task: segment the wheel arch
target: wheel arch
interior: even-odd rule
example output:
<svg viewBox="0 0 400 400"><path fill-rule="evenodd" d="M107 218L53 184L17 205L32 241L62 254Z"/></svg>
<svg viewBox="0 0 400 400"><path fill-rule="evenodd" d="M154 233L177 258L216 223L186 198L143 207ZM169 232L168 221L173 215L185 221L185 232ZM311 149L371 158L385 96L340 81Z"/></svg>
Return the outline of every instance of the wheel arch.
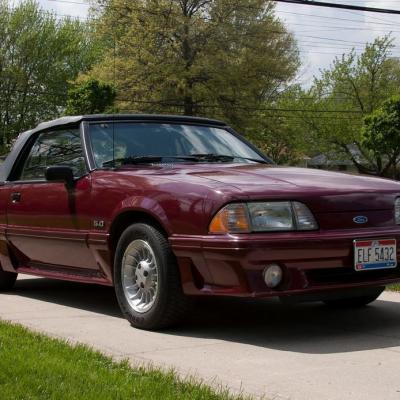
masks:
<svg viewBox="0 0 400 400"><path fill-rule="evenodd" d="M150 225L159 230L165 237L169 238L169 232L158 218L147 211L134 209L129 209L121 212L114 218L110 227L109 232L109 245L111 252L111 261L113 267L115 253L119 239L124 231L130 226L135 223L145 223Z"/></svg>

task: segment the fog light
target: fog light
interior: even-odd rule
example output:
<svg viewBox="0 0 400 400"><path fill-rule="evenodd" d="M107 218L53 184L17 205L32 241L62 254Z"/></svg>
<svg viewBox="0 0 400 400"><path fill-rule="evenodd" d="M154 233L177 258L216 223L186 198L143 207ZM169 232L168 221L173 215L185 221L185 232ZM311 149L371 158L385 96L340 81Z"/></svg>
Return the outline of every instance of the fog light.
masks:
<svg viewBox="0 0 400 400"><path fill-rule="evenodd" d="M283 277L283 273L282 269L279 265L275 264L271 264L265 268L263 272L263 274L264 280L269 289L270 288L276 288L281 282Z"/></svg>

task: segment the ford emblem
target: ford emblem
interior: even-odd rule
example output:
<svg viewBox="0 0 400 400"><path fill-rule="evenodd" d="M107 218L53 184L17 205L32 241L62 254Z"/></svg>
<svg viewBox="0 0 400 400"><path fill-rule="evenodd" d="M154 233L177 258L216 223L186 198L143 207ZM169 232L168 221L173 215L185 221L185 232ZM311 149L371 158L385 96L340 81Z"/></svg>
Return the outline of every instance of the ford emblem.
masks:
<svg viewBox="0 0 400 400"><path fill-rule="evenodd" d="M368 222L368 218L365 216L357 216L353 218L353 221L358 224L364 224Z"/></svg>

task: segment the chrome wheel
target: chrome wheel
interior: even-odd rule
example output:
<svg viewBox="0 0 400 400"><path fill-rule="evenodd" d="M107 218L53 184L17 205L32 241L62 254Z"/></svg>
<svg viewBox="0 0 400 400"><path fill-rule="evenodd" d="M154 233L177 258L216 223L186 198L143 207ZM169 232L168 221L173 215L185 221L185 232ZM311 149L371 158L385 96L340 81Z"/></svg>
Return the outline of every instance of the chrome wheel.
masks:
<svg viewBox="0 0 400 400"><path fill-rule="evenodd" d="M113 278L116 297L123 314L134 328L156 330L172 326L180 321L189 309L189 300L183 293L179 267L176 259L171 249L167 236L151 225L139 222L128 226L120 237L115 252Z"/></svg>
<svg viewBox="0 0 400 400"><path fill-rule="evenodd" d="M156 259L153 251L149 244L143 240L134 240L129 244L124 253L122 263L121 274L123 290L127 301L134 311L141 313L147 312L153 305L157 297L158 289L158 268Z"/></svg>

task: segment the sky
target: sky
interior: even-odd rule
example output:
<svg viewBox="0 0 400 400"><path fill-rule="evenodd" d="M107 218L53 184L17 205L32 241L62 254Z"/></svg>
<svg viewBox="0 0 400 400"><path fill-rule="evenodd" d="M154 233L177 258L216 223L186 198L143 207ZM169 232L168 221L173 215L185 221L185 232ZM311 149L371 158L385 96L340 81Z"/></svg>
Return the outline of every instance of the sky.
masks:
<svg viewBox="0 0 400 400"><path fill-rule="evenodd" d="M348 52L354 47L359 54L367 43L372 42L376 37L391 33L394 40L395 47L392 54L400 58L400 15L393 15L334 9L302 5L278 3L276 9L276 14L285 24L288 30L294 34L298 42L302 61L302 65L297 78L297 82L306 87L311 85L314 76L320 76L320 71L329 67L335 57ZM88 0L38 0L44 9L54 10L57 14L64 16L68 15L85 18L89 9ZM332 2L400 10L400 0L377 0L373 1L361 0L328 0Z"/></svg>
<svg viewBox="0 0 400 400"><path fill-rule="evenodd" d="M375 38L389 34L393 37L395 46L391 55L400 57L400 15L382 14L349 10L342 10L304 5L278 3L277 14L285 24L288 30L294 33L300 48L303 65L297 80L304 86L309 86L313 80L313 76L320 76L320 71L329 67L332 63L335 57L350 52L353 47L356 49L357 53L361 53L367 43L373 42ZM400 0L377 0L373 1L359 0L328 0L337 3L400 10Z"/></svg>

